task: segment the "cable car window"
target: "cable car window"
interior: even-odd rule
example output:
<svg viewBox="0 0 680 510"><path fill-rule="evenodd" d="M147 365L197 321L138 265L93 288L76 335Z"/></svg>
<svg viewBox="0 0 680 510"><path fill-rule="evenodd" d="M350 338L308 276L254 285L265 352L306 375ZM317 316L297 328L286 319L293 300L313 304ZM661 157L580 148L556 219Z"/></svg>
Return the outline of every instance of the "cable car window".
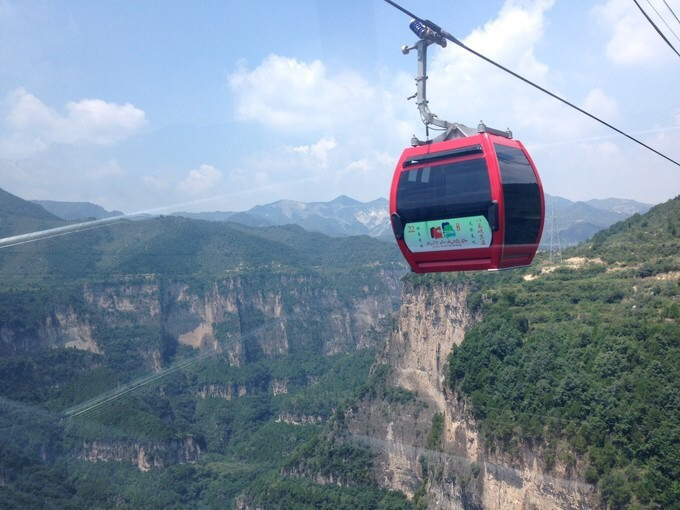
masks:
<svg viewBox="0 0 680 510"><path fill-rule="evenodd" d="M397 190L398 213L403 223L407 223L460 216L488 215L488 210L491 199L491 190L485 158L479 158L460 162L430 166L415 170L402 171Z"/></svg>
<svg viewBox="0 0 680 510"><path fill-rule="evenodd" d="M495 144L495 148L499 164L503 190L505 213L505 237L504 244L509 245L531 245L537 242L541 224L541 200L539 187L533 170L523 151L518 148Z"/></svg>

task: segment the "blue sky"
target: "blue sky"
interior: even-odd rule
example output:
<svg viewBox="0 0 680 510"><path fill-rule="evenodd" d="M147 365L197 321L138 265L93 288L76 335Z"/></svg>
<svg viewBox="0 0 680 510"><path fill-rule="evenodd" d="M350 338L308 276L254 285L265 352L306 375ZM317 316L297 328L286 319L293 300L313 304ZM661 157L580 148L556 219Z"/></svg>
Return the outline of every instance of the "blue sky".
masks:
<svg viewBox="0 0 680 510"><path fill-rule="evenodd" d="M89 201L130 213L145 210L241 210L280 199L318 201L345 194L364 201L387 195L394 165L413 134L425 136L414 102L405 101L415 90L416 54L402 55L400 46L415 42L406 17L381 0L287 0L255 2L229 1L0 1L0 188L30 199ZM466 43L630 133L680 161L680 60L652 29L631 0L550 1L403 0L403 6L438 23ZM431 110L442 118L475 126L481 118L492 127L509 128L531 151L548 193L576 200L616 196L657 204L680 193L680 169L451 45L431 50L428 89ZM640 2L679 49L680 25L661 0ZM666 0L676 14L680 14L680 0ZM669 30L650 8L654 5L673 31Z"/></svg>

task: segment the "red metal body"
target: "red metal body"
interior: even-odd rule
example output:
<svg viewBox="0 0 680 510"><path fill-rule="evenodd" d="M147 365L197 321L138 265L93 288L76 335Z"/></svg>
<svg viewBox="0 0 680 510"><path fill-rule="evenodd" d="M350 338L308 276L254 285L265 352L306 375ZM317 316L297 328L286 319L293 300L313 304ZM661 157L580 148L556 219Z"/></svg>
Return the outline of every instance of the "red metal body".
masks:
<svg viewBox="0 0 680 510"><path fill-rule="evenodd" d="M390 195L390 214L398 244L405 258L415 273L475 270L495 270L530 265L537 250L543 228L545 209L542 185L536 167L520 141L484 132L477 135L405 149L395 169ZM451 249L441 248L431 251L421 247L419 251L412 251L404 240L404 231L413 228L400 219L399 184L403 173L426 169L429 179L430 169L453 163L468 162L482 158L486 161L492 206L497 217L489 219L490 228L484 227L492 232L490 244L488 246ZM519 149L524 155L534 174L535 182L531 184L533 190L531 212L532 229L529 242L505 244L506 234L511 235L506 224L506 202L496 146L503 147ZM426 233L432 237L433 245L441 236L441 230L437 227ZM540 212L535 190L536 185L540 194ZM471 154L464 152L469 147L476 147L476 151ZM540 227L536 224L540 213ZM419 158L427 161L419 164ZM450 228L447 222L444 228ZM435 220L442 218L425 218ZM430 223L421 222L424 226Z"/></svg>

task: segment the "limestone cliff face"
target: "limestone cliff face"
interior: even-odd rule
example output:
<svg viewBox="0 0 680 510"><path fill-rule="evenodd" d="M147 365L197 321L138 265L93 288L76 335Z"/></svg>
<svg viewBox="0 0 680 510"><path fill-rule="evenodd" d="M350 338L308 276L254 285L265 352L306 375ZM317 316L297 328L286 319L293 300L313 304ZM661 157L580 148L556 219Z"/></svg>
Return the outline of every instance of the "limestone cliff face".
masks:
<svg viewBox="0 0 680 510"><path fill-rule="evenodd" d="M446 363L453 346L462 342L465 332L478 318L472 316L466 306L468 288L449 283L414 286L406 282L396 325L379 360L390 367L387 386L409 390L415 398L397 405L379 397L365 399L348 419L348 427L353 439L370 446L377 454L376 475L384 487L401 491L412 497L418 492L418 497L426 501L428 508L447 509L539 509L590 508L595 506L592 486L569 478L558 466L548 473L538 451L526 450L517 458L508 458L491 452L478 433L477 425L466 408L465 401L448 391L445 383ZM443 430L437 447L427 447L435 413L443 415Z"/></svg>
<svg viewBox="0 0 680 510"><path fill-rule="evenodd" d="M32 324L24 324L19 328L0 320L0 351L9 354L19 354L57 347L68 347L107 355L107 345L126 335L135 338L133 345L143 349L136 353L151 370L159 370L180 344L203 350L224 350L232 365L238 366L253 359L281 355L310 346L324 354L347 352L374 344L375 340L370 333L375 323L393 312L399 289L399 273L384 272L380 284L357 286L340 294L336 284L314 274L293 276L282 274L239 275L217 279L209 285L200 287L181 281L160 280L152 276L106 283L84 285L76 303L50 303L42 317L37 317Z"/></svg>
<svg viewBox="0 0 680 510"><path fill-rule="evenodd" d="M121 461L135 464L140 471L148 471L153 468L160 468L179 464L195 462L199 460L202 449L198 443L191 435L185 438L162 441L133 442L129 441L99 441L83 442L80 451L75 453L76 458L92 462Z"/></svg>
<svg viewBox="0 0 680 510"><path fill-rule="evenodd" d="M54 347L68 347L98 353L102 352L100 346L96 343L93 327L90 321L79 316L73 307L68 305L55 305L49 314L44 317L28 332L22 329L15 328L10 325L0 325L0 354L7 354L12 355L16 354L31 353Z"/></svg>

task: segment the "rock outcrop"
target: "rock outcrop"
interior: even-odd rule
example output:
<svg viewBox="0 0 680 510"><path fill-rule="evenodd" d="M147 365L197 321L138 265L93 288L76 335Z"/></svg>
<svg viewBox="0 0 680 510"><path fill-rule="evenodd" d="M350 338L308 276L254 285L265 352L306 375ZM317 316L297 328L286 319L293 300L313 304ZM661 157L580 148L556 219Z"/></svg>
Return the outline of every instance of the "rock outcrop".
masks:
<svg viewBox="0 0 680 510"><path fill-rule="evenodd" d="M76 458L92 462L121 461L135 464L140 471L148 471L153 468L162 468L178 464L191 463L199 460L202 448L192 435L184 438L161 441L144 441L140 442L126 441L95 441L83 442L80 451L73 453Z"/></svg>
<svg viewBox="0 0 680 510"><path fill-rule="evenodd" d="M365 285L340 293L336 285L316 275L289 275L283 274L237 275L216 279L206 288L182 281L160 279L152 275L103 283L88 283L65 304L54 301L42 311L32 311L33 322L19 325L0 320L0 352L9 355L25 354L52 348L67 347L107 356L107 339L126 337L145 340L132 342L148 369L157 372L181 345L208 351L221 349L234 367L258 358L284 355L301 348L312 348L322 354L330 355L375 345L376 339L370 332L381 319L393 313L399 290L399 273L383 272L381 282L370 287Z"/></svg>
<svg viewBox="0 0 680 510"><path fill-rule="evenodd" d="M499 453L485 444L464 400L453 393L446 385L447 360L454 346L462 342L465 332L477 320L466 307L467 287L451 283L440 283L413 285L406 281L395 329L389 338L379 361L389 367L387 387L405 389L416 397L399 404L380 397L366 397L346 420L351 438L370 447L377 454L375 476L386 489L398 490L427 503L427 508L476 510L591 508L595 506L594 491L590 485L569 477L558 465L548 472L539 452L528 448L511 458ZM433 437L432 429L435 415L443 416L443 427L439 436Z"/></svg>

